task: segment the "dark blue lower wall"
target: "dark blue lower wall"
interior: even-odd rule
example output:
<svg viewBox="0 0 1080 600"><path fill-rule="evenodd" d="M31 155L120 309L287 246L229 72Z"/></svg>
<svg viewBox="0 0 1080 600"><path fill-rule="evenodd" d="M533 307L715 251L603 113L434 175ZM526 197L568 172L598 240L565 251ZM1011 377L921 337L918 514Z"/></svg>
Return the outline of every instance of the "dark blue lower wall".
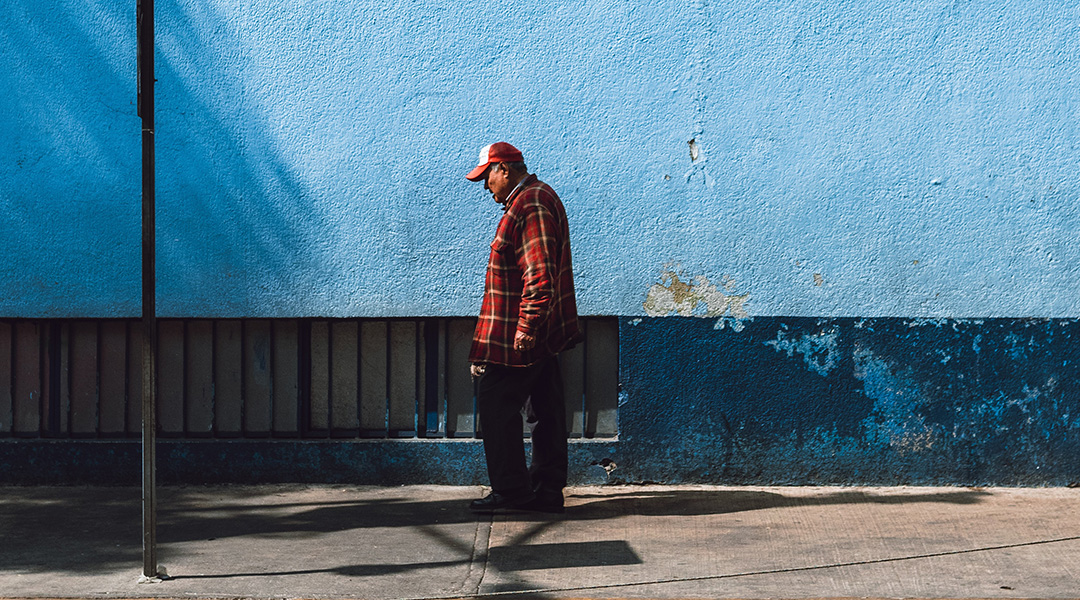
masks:
<svg viewBox="0 0 1080 600"><path fill-rule="evenodd" d="M620 439L644 464L626 464L632 478L736 483L943 484L1061 485L1080 481L1080 396L1077 384L1080 366L1080 322L1073 320L972 319L968 320L758 318L741 322L685 318L623 319L620 328L622 398Z"/></svg>
<svg viewBox="0 0 1080 600"><path fill-rule="evenodd" d="M875 484L1064 485L1080 482L1080 346L1080 321L999 319L959 320L759 318L744 321L668 317L620 319L620 376L619 439L571 445L572 483L635 482L761 484ZM481 445L476 441L425 441L171 440L160 443L158 467L162 482L324 482L370 484L473 484L486 482ZM140 464L137 441L0 440L0 483L138 483ZM607 457L618 466L609 476L598 464Z"/></svg>

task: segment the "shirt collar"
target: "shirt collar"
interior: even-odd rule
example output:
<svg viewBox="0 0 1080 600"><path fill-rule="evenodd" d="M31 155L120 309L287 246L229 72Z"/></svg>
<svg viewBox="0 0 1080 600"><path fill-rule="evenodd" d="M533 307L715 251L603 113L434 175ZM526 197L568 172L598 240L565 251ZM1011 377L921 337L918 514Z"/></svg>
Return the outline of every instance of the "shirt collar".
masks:
<svg viewBox="0 0 1080 600"><path fill-rule="evenodd" d="M535 174L529 174L522 178L508 196L505 204L504 205L504 211L510 210L509 209L520 190L537 179Z"/></svg>

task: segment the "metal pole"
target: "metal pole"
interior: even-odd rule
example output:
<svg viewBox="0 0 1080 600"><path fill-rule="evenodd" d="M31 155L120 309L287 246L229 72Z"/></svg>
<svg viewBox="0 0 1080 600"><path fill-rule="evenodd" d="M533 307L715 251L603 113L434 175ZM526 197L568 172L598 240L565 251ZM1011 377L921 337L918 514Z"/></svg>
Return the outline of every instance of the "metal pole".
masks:
<svg viewBox="0 0 1080 600"><path fill-rule="evenodd" d="M158 581L158 572L156 549L156 423L155 378L156 365L155 230L154 75L154 23L153 0L137 0L138 92L138 113L142 120L142 421L143 559L143 575L140 581Z"/></svg>

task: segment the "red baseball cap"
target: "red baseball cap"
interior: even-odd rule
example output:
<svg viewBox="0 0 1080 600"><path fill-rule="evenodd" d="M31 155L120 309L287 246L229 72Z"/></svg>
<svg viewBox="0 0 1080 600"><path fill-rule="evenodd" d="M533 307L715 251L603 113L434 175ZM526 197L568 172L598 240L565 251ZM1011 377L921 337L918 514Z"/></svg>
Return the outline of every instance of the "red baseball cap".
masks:
<svg viewBox="0 0 1080 600"><path fill-rule="evenodd" d="M497 142L482 148L480 152L478 166L467 174L466 178L471 181L476 181L480 180L491 163L508 162L524 162L522 153L509 143L503 142Z"/></svg>

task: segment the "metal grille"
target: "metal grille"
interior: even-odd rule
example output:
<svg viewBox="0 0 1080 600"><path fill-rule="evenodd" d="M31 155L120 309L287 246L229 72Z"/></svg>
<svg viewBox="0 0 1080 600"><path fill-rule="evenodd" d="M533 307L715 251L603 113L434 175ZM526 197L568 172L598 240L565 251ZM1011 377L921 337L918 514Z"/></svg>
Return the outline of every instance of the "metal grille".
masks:
<svg viewBox="0 0 1080 600"><path fill-rule="evenodd" d="M475 409L475 386L468 372L467 356L475 319L451 319L223 320L158 320L158 435L171 438L474 438L480 435ZM140 322L135 320L0 320L0 437L111 438L138 437L140 430ZM613 437L617 433L618 362L617 324L614 318L583 318L587 342L560 356L566 386L568 424L573 438Z"/></svg>

